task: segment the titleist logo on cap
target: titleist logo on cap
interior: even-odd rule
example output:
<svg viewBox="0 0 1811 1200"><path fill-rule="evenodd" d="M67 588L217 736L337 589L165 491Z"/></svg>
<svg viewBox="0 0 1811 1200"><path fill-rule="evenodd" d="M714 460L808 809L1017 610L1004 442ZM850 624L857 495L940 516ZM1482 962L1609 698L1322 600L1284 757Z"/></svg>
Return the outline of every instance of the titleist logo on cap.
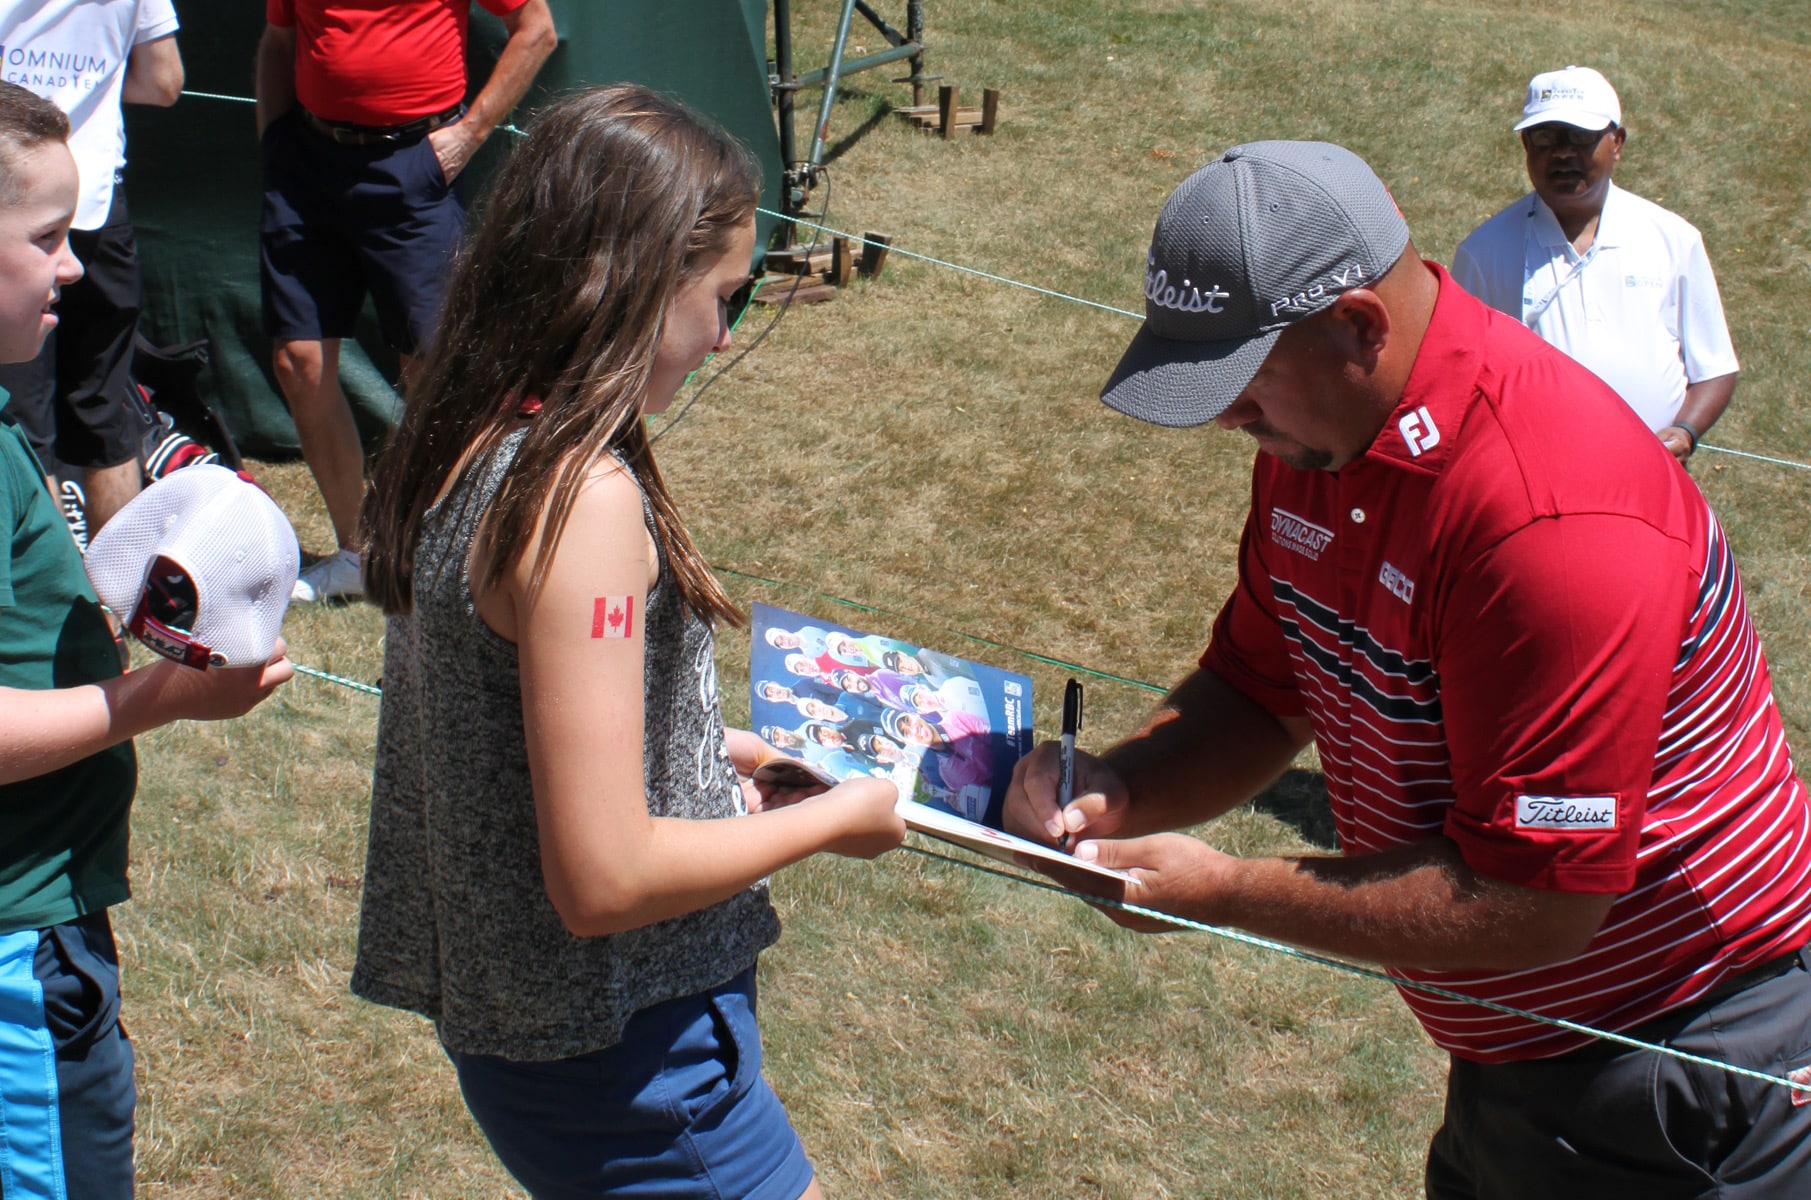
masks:
<svg viewBox="0 0 1811 1200"><path fill-rule="evenodd" d="M1179 288L1170 283L1167 270L1157 267L1155 256L1149 255L1144 292L1147 300L1162 307L1182 312L1193 313L1197 312L1218 313L1225 311L1219 301L1231 298L1231 293L1212 284L1205 293L1184 277Z"/></svg>

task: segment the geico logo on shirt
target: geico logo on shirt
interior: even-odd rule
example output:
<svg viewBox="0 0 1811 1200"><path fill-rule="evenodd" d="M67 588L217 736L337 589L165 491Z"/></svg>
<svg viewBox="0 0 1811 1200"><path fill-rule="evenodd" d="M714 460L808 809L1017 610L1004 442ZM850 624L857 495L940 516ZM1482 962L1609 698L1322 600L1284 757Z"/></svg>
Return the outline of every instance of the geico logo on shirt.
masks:
<svg viewBox="0 0 1811 1200"><path fill-rule="evenodd" d="M1378 581L1394 595L1406 604L1411 603L1415 585L1400 569L1385 560L1381 566Z"/></svg>
<svg viewBox="0 0 1811 1200"><path fill-rule="evenodd" d="M1417 457L1440 442L1441 435L1427 408L1423 406L1402 418L1398 423L1399 432L1413 457Z"/></svg>
<svg viewBox="0 0 1811 1200"><path fill-rule="evenodd" d="M1663 276L1655 275L1648 275L1626 274L1624 281L1625 287L1634 288L1638 287L1649 288L1660 288L1665 286L1665 280Z"/></svg>
<svg viewBox="0 0 1811 1200"><path fill-rule="evenodd" d="M1616 796L1577 797L1517 795L1516 800L1516 828L1528 829L1602 831L1618 829L1618 809Z"/></svg>
<svg viewBox="0 0 1811 1200"><path fill-rule="evenodd" d="M1334 536L1331 531L1279 508L1272 511L1270 525L1271 536L1278 544L1316 561Z"/></svg>

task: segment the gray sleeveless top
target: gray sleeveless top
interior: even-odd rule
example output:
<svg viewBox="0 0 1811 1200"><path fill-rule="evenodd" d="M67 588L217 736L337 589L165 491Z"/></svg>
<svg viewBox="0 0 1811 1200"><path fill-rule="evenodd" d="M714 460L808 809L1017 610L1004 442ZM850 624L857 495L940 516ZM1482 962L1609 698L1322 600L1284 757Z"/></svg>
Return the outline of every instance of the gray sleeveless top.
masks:
<svg viewBox="0 0 1811 1200"><path fill-rule="evenodd" d="M353 992L373 1002L419 1012L435 1021L441 1039L454 1050L536 1061L567 1057L614 1045L630 1015L652 1004L705 990L742 972L780 932L764 883L709 909L617 935L581 939L566 930L544 890L525 742L515 647L489 629L475 611L466 568L479 517L487 510L521 442L515 433L427 513L414 567L414 612L387 622L372 810ZM723 739L710 627L685 608L663 552L657 582L645 601L644 768L648 808L654 816L699 819L733 816L745 810Z"/></svg>

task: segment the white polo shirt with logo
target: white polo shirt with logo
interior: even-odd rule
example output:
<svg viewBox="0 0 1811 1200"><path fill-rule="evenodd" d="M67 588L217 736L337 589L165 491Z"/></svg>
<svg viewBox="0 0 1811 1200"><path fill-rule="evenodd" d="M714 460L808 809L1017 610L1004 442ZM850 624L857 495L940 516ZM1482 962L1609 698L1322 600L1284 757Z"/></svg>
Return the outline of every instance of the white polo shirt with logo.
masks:
<svg viewBox="0 0 1811 1200"><path fill-rule="evenodd" d="M134 47L176 33L179 22L170 0L49 0L45 3L0 5L0 78L24 87L58 105L70 118L69 146L78 166L80 193L74 227L83 231L102 227L111 206L115 177L125 164L125 140L121 104L127 61Z"/></svg>
<svg viewBox="0 0 1811 1200"><path fill-rule="evenodd" d="M1573 249L1549 206L1532 192L1481 224L1456 248L1451 276L1471 294L1523 323L1606 381L1655 432L1674 422L1689 385L1739 370L1717 287L1699 231L1682 218L1611 183L1592 247L1582 256Z"/></svg>

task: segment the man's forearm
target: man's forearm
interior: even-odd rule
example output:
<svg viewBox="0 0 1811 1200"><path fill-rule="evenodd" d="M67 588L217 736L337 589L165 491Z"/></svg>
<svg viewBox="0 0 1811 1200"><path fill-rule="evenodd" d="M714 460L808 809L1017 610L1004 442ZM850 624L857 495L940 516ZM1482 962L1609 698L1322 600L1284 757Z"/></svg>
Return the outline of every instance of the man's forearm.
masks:
<svg viewBox="0 0 1811 1200"><path fill-rule="evenodd" d="M1129 840L1084 842L1077 853L1106 866L1132 871L1124 898L1142 907L1218 926L1228 926L1323 953L1395 967L1427 970L1500 972L1529 969L1576 956L1588 947L1613 903L1613 896L1534 889L1483 877L1467 867L1455 844L1443 837L1354 857L1236 858L1184 833ZM1146 932L1166 928L1148 917L1115 918Z"/></svg>
<svg viewBox="0 0 1811 1200"><path fill-rule="evenodd" d="M1284 771L1308 739L1305 724L1286 725L1211 672L1198 670L1178 685L1141 729L1102 756L1125 783L1130 802L1127 824L1121 837L1186 827L1219 815L1252 798Z"/></svg>
<svg viewBox="0 0 1811 1200"><path fill-rule="evenodd" d="M1236 860L1221 922L1264 936L1349 958L1409 969L1503 971L1527 969L1577 955L1587 947L1613 900L1611 896L1543 891L1506 884L1478 875L1465 864L1453 842L1440 838L1374 855Z"/></svg>
<svg viewBox="0 0 1811 1200"><path fill-rule="evenodd" d="M122 83L121 100L126 103L164 107L174 105L180 96L185 80L185 73L175 36L171 34L134 47L128 56L126 72Z"/></svg>
<svg viewBox="0 0 1811 1200"><path fill-rule="evenodd" d="M294 85L295 67L295 45L293 29L283 30L267 25L256 54L254 89L257 133L261 136L269 124L295 107L296 101Z"/></svg>
<svg viewBox="0 0 1811 1200"><path fill-rule="evenodd" d="M1732 397L1737 377L1735 372L1688 385L1675 421L1688 425L1699 437L1707 432L1724 413Z"/></svg>
<svg viewBox="0 0 1811 1200"><path fill-rule="evenodd" d="M482 143L523 97L543 64L557 44L557 33L544 0L530 0L508 20L509 37L488 79L473 101L463 122L475 143Z"/></svg>

